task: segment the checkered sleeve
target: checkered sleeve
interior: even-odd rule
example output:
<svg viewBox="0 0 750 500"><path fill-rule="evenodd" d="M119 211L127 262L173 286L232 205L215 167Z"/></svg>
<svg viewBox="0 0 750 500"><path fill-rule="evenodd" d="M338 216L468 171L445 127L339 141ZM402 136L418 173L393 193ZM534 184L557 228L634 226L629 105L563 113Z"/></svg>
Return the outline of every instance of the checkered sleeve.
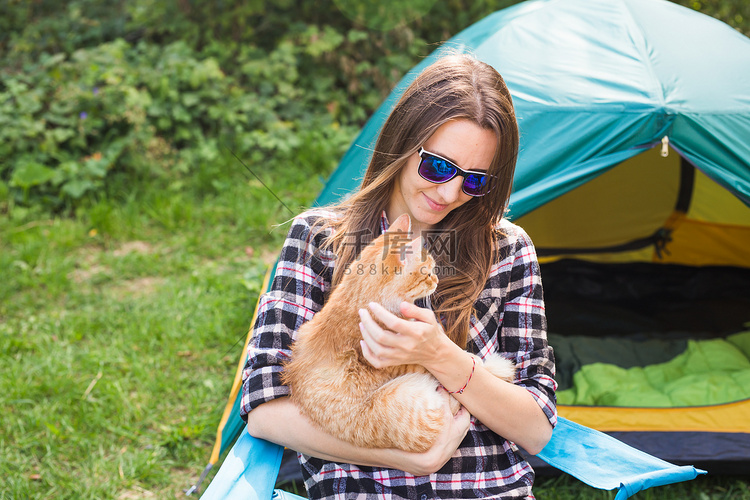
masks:
<svg viewBox="0 0 750 500"><path fill-rule="evenodd" d="M526 232L517 227L517 235L510 273L510 280L503 318L502 337L506 339L506 348L516 352L515 357L516 367L518 371L518 383L529 391L553 426L557 423L557 408L555 394L557 387L555 380L555 360L552 348L547 342L547 318L544 311L544 299L541 274L534 246Z"/></svg>
<svg viewBox="0 0 750 500"><path fill-rule="evenodd" d="M260 298L257 317L248 347L247 360L242 376L242 392L240 408L240 415L246 422L248 413L261 404L289 394L289 388L281 383L280 377L284 362L291 354L291 345L300 326L323 307L325 291L329 288L333 257L329 251L320 250L323 240L327 234L316 230L314 225L321 215L308 211L294 219L281 252L270 290Z"/></svg>
<svg viewBox="0 0 750 500"><path fill-rule="evenodd" d="M508 262L510 269L509 282L505 299L501 330L501 336L505 351L513 354L517 369L517 383L526 388L530 392L553 426L556 425L557 416L555 392L557 385L554 379L555 371L553 348L548 344L546 334L547 326L540 269L534 247L528 235L519 226L514 226L514 234L510 242Z"/></svg>

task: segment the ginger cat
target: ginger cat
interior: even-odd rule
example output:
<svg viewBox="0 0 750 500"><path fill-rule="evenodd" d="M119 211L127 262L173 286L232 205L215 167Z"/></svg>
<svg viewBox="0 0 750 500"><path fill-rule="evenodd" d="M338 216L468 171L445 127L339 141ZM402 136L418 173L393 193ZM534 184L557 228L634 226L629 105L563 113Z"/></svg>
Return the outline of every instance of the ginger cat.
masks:
<svg viewBox="0 0 750 500"><path fill-rule="evenodd" d="M411 452L425 452L434 444L444 424L444 407L449 404L454 414L460 408L459 403L444 390L438 390L440 383L420 365L406 365L377 369L368 363L361 353L358 310L374 300L398 316L401 301L413 302L434 292L439 281L433 272L435 261L422 247L421 237L403 245L404 235L410 232L409 215L402 215L391 226L388 231L370 243L350 266L347 274L334 290L323 309L299 329L297 340L293 343L291 360L285 364L282 381L291 388L291 397L305 415L327 432L355 445L371 448L396 448ZM494 354L484 364L495 375L512 382L516 371L511 361Z"/></svg>

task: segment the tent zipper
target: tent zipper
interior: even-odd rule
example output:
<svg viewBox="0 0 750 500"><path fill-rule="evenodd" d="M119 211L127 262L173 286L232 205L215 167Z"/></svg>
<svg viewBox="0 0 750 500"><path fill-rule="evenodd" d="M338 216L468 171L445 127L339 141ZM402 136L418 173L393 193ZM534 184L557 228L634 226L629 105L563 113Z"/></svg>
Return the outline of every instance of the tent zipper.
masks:
<svg viewBox="0 0 750 500"><path fill-rule="evenodd" d="M661 140L662 147L661 150L661 157L667 157L669 152L669 141L668 136L664 136Z"/></svg>

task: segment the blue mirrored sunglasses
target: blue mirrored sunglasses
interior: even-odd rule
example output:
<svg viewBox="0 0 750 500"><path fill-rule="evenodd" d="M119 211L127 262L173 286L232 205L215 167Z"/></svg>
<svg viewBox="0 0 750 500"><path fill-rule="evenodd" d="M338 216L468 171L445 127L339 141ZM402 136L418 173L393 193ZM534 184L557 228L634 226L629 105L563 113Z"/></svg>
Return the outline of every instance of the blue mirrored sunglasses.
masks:
<svg viewBox="0 0 750 500"><path fill-rule="evenodd" d="M491 188L489 181L493 176L489 175L484 172L471 171L463 170L454 163L447 159L428 151L421 147L418 153L420 157L418 171L420 176L426 180L439 184L446 183L458 175L463 176L462 190L466 195L476 197L485 195Z"/></svg>

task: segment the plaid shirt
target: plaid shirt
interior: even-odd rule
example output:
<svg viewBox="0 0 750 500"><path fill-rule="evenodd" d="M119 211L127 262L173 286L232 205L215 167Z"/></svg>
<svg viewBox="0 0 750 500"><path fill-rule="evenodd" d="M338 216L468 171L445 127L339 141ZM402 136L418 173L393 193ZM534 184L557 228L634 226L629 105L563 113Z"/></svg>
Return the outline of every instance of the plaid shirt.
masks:
<svg viewBox="0 0 750 500"><path fill-rule="evenodd" d="M472 417L468 434L447 464L439 472L426 476L416 476L397 470L334 463L299 454L303 475L310 498L333 499L365 498L369 499L406 498L423 500L437 498L532 498L533 470L518 452L516 445L495 433ZM531 240L521 228L503 219L500 229L506 236L498 240L500 260L492 267L490 277L475 304L475 312L466 350L483 358L494 352L501 352L517 364L517 383L529 391L552 424L556 424L556 409L553 352L546 339L546 321L539 267ZM335 255L320 247L327 233L315 233L310 229L320 217L330 218L332 213L321 210L311 210L295 218L281 253L271 290L261 298L253 336L248 349L248 360L243 373L241 416L246 421L248 412L263 403L289 394L289 388L280 383L281 363L290 356L290 347L300 326L322 308L330 288ZM388 226L384 215L381 230Z"/></svg>

